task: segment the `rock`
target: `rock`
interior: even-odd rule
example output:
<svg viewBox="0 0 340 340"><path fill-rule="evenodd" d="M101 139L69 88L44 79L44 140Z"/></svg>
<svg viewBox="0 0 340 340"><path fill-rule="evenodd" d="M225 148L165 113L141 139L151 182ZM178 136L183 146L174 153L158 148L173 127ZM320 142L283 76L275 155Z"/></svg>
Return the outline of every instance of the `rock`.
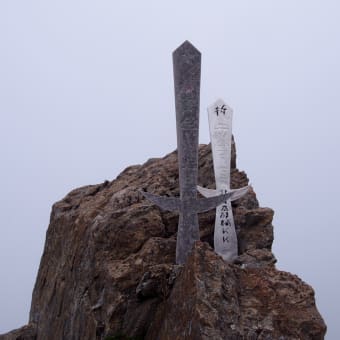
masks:
<svg viewBox="0 0 340 340"><path fill-rule="evenodd" d="M237 265L227 263L220 257L205 243L197 242L191 255L177 279L168 299L161 304L152 322L145 339L173 340L190 339L200 340L247 339L322 339L325 331L325 325L315 306L313 289L294 275L275 270L274 266L266 266L248 269L243 269Z"/></svg>
<svg viewBox="0 0 340 340"><path fill-rule="evenodd" d="M0 339L3 340L36 340L37 329L35 324L29 324L3 335L0 335Z"/></svg>
<svg viewBox="0 0 340 340"><path fill-rule="evenodd" d="M227 263L212 251L215 210L199 215L201 242L197 243L187 263L183 266L175 265L176 236L178 215L171 212L163 212L142 197L138 190L143 188L155 194L174 196L179 195L177 153L173 152L160 159L151 159L142 165L129 166L114 180L73 190L62 200L53 205L45 246L32 298L29 325L0 337L1 340L28 339L44 340L79 339L181 339L323 339L326 327L315 306L313 290L295 276L275 270L275 258L271 251L273 239L272 209L259 207L255 192L251 190L240 200L233 202L233 211L239 242L239 255L234 264ZM215 188L210 145L201 145L199 149L199 173L198 184L208 188ZM231 179L231 188L238 188L248 184L247 175L236 168L236 151L233 143ZM292 314L297 310L299 315Z"/></svg>

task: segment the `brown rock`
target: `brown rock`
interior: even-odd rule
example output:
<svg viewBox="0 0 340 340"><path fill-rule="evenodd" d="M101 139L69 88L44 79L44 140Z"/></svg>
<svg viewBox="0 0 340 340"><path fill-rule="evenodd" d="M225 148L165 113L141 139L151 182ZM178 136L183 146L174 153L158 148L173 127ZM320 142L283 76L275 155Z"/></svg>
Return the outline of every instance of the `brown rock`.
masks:
<svg viewBox="0 0 340 340"><path fill-rule="evenodd" d="M146 339L175 340L190 339L201 340L247 339L322 339L325 331L325 325L315 306L313 289L291 273L277 271L272 265L260 268L243 269L236 265L226 263L205 243L197 242L191 255L177 279L168 299L161 304L147 333Z"/></svg>
<svg viewBox="0 0 340 340"><path fill-rule="evenodd" d="M0 335L0 339L3 340L36 340L37 329L36 328L36 324L29 324L3 335Z"/></svg>
<svg viewBox="0 0 340 340"><path fill-rule="evenodd" d="M233 203L233 211L239 239L239 255L234 264L226 263L212 251L208 244L213 247L213 233L215 212L211 211L200 215L200 228L201 240L208 243L198 243L184 268L175 265L175 252L178 215L170 212L163 212L139 195L138 189L145 188L150 192L161 195L179 196L177 153L174 152L160 159L151 159L144 164L127 167L114 181L75 189L53 206L43 254L33 294L29 325L0 337L1 340L25 339L29 340L90 339L120 338L181 339L322 339L325 332L325 325L315 306L312 289L293 275L277 271L274 266L276 260L271 251L273 236L273 211L268 208L260 208L254 191L250 190L245 197ZM214 181L210 146L202 145L199 150L199 185L214 188ZM232 189L249 184L245 173L237 170L235 146L233 143L231 183ZM295 309L299 311L299 317L292 315Z"/></svg>

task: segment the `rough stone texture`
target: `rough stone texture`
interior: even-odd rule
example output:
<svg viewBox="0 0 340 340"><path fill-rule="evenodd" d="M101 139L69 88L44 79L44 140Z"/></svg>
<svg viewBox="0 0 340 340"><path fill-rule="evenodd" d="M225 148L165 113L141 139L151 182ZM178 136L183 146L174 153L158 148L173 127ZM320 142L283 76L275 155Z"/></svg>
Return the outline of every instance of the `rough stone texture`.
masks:
<svg viewBox="0 0 340 340"><path fill-rule="evenodd" d="M1 336L0 340L119 339L244 339L323 339L326 327L315 306L313 289L293 275L275 269L275 258L270 250L273 240L272 209L260 208L253 189L241 199L233 203L233 210L239 241L239 255L234 264L228 264L212 251L215 210L200 215L200 234L201 242L197 243L185 266L175 266L176 231L179 216L170 212L163 212L143 198L137 190L142 188L159 195L179 196L177 154L173 152L161 159L151 159L144 164L128 167L114 181L85 187L74 190L53 206L50 224L47 232L45 247L33 293L29 325ZM199 185L214 189L214 181L210 146L199 147ZM246 173L236 170L236 154L233 146L231 188L238 188L248 184Z"/></svg>
<svg viewBox="0 0 340 340"><path fill-rule="evenodd" d="M0 335L0 339L3 340L35 340L36 338L37 331L36 326L35 324L29 324L3 335Z"/></svg>
<svg viewBox="0 0 340 340"><path fill-rule="evenodd" d="M205 340L212 339L216 340L231 339L300 339L323 339L324 323L315 306L313 289L295 276L289 273L278 271L271 265L254 268L245 268L225 262L205 243L197 242L191 255L181 272L177 278L169 298L160 305L148 331L146 339L186 339Z"/></svg>

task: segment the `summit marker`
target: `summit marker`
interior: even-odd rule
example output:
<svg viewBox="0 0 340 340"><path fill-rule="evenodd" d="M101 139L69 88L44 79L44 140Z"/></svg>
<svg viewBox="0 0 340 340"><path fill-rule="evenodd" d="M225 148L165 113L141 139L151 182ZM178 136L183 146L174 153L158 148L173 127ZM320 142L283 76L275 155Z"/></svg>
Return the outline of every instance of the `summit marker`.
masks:
<svg viewBox="0 0 340 340"><path fill-rule="evenodd" d="M213 160L216 186L216 190L203 188L198 185L197 189L204 197L210 197L225 193L231 194L229 198L216 208L216 212L214 238L214 244L215 252L222 256L225 261L233 261L238 255L238 243L232 211L231 201L241 198L249 190L248 186L238 189L230 190L230 171L231 153L232 131L232 118L233 110L223 101L219 99L208 108L208 113L210 136L212 148Z"/></svg>
<svg viewBox="0 0 340 340"><path fill-rule="evenodd" d="M179 219L177 236L176 255L176 263L181 264L185 263L195 241L199 240L199 232L198 217L197 213L207 211L216 207L228 198L230 194L224 194L214 197L197 199L198 154L199 114L200 88L201 60L201 54L190 42L186 41L173 52L173 62L175 97L178 159L179 171L180 198L170 197L162 197L146 192L140 191L146 198L164 210L175 211L179 212Z"/></svg>

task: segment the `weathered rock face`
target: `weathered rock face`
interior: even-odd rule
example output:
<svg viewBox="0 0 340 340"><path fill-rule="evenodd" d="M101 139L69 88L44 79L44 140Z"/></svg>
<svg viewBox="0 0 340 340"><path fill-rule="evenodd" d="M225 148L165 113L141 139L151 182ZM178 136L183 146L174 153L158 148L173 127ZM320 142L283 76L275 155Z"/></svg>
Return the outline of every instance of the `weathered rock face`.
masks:
<svg viewBox="0 0 340 340"><path fill-rule="evenodd" d="M185 266L175 266L176 235L178 216L174 213L161 211L142 197L137 190L142 188L159 195L179 196L177 153L173 152L161 159L151 159L144 164L128 167L113 181L77 189L68 194L63 200L54 204L46 237L45 247L33 293L29 325L0 337L1 340L24 339L28 340L91 339L275 339L323 339L326 327L316 308L312 288L293 275L275 270L275 259L271 251L273 239L272 210L268 208L260 208L254 191L250 190L245 197L233 203L234 217L238 235L240 255L233 264L224 262L212 249L215 210L200 215L201 242L197 242ZM214 181L210 146L202 145L199 151L199 185L214 188ZM236 156L234 147L232 161L231 188L238 188L248 184L247 176L236 169Z"/></svg>
<svg viewBox="0 0 340 340"><path fill-rule="evenodd" d="M229 264L213 252L211 248L205 243L197 242L191 255L176 281L169 297L160 306L147 334L147 339L214 339L218 340L233 339L323 339L324 329L323 321L315 307L313 289L304 283L297 277L289 273L278 271L271 265L264 265L256 267L251 266L243 268L237 265Z"/></svg>

